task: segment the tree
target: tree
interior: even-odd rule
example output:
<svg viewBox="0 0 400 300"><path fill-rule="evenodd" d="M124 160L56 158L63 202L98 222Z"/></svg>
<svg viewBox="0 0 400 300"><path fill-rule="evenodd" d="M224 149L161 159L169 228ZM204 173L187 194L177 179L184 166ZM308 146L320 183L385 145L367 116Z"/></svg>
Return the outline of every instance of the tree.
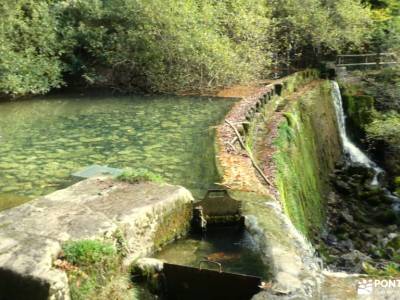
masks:
<svg viewBox="0 0 400 300"><path fill-rule="evenodd" d="M276 63L287 66L300 64L301 66L313 64L324 56L350 48L357 48L361 46L365 40L370 26L370 10L366 7L356 0L289 0L285 1L273 0L269 0L268 2L272 10L273 30L270 41L271 44L275 45L274 51L276 54Z"/></svg>
<svg viewBox="0 0 400 300"><path fill-rule="evenodd" d="M372 16L374 23L373 31L371 35L370 48L375 52L396 51L397 53L400 49L400 3L396 0L390 0L372 1L370 0L371 7L373 8L372 12L373 12Z"/></svg>
<svg viewBox="0 0 400 300"><path fill-rule="evenodd" d="M252 3L242 0L231 1L193 0L154 0L150 1L124 0L105 1L97 0L79 0L69 3L64 12L66 28L70 28L70 38L79 41L73 51L72 61L81 61L80 70L88 81L97 84L106 84L126 90L130 90L140 88L160 92L168 92L207 88L255 79L266 68L268 60L264 50L268 22L265 2L260 0Z"/></svg>
<svg viewBox="0 0 400 300"><path fill-rule="evenodd" d="M359 47L363 44L370 25L370 9L362 6L358 0L253 0L40 0L14 0L6 2L0 9L0 94L19 95L45 93L64 84L107 86L123 91L177 92L210 89L220 86L249 82L265 76L271 71L271 64L301 67L309 67L325 56L352 47Z"/></svg>
<svg viewBox="0 0 400 300"><path fill-rule="evenodd" d="M60 59L62 48L57 37L57 20L55 16L51 14L50 8L47 1L20 0L14 1L4 1L0 9L0 93L11 96L16 95L44 93L49 91L51 88L60 86L62 82L61 76L62 66Z"/></svg>

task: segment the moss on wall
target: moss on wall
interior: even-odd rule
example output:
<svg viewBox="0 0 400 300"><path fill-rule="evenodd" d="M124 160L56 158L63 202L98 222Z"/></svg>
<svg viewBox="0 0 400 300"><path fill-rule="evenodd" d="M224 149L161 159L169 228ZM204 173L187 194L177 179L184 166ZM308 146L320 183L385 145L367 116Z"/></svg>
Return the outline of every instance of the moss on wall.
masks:
<svg viewBox="0 0 400 300"><path fill-rule="evenodd" d="M316 70L310 69L304 71L298 72L286 77L282 80L282 84L281 95L274 94L268 101L250 121L249 124L249 129L245 139L246 145L249 149L254 150L257 145L257 139L264 134L263 130L266 129L262 126L258 126L268 120L275 112L275 111L280 109L280 107L285 107L287 103L286 97L297 91L302 87L319 78L319 72Z"/></svg>
<svg viewBox="0 0 400 300"><path fill-rule="evenodd" d="M277 149L274 159L277 170L276 182L280 195L280 199L286 214L288 215L293 223L303 234L310 236L314 230L320 229L324 221L324 208L326 201L326 196L329 191L328 177L341 154L341 149L334 108L332 102L329 82L324 82L292 103L284 114L285 118L279 126L278 135L275 141Z"/></svg>
<svg viewBox="0 0 400 300"><path fill-rule="evenodd" d="M159 219L156 230L153 237L154 246L154 250L158 250L166 244L187 234L187 233L190 228L190 222L192 218L192 204L190 204L183 202L176 205L173 209L169 209L169 211L162 214Z"/></svg>
<svg viewBox="0 0 400 300"><path fill-rule="evenodd" d="M359 92L359 87L355 86L345 85L342 91L342 96L344 108L347 117L346 121L348 129L348 133L353 140L358 141L365 137L365 127L373 120L374 108L374 98L370 96L363 94Z"/></svg>

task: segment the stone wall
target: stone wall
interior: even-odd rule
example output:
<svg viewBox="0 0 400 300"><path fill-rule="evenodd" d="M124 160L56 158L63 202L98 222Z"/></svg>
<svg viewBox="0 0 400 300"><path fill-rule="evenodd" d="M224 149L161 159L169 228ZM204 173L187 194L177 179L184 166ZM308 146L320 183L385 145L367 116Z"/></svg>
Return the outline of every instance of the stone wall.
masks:
<svg viewBox="0 0 400 300"><path fill-rule="evenodd" d="M260 121L267 120L282 102L282 96L288 95L298 90L301 86L310 82L318 77L318 72L311 70L306 70L258 88L252 95L241 99L234 106L227 115L225 119L230 122L236 127L249 148L253 149L253 142L257 134L257 125ZM259 193L269 196L273 196L269 188L262 184L255 173L250 159L243 151L237 141L233 144L231 143L235 138L235 134L228 124L224 123L217 127L216 134L216 163L219 174L222 179L221 184L230 189Z"/></svg>

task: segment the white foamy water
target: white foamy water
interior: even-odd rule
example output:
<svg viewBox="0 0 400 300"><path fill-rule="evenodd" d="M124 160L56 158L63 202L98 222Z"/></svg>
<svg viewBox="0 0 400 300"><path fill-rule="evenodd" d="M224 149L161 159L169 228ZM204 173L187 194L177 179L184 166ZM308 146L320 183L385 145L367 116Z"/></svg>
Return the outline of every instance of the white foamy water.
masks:
<svg viewBox="0 0 400 300"><path fill-rule="evenodd" d="M352 162L363 164L367 167L371 168L375 171L375 175L371 184L374 185L378 185L378 175L384 171L374 162L360 149L350 140L346 132L345 116L343 106L342 98L339 86L336 81L332 81L333 86L332 95L334 102L336 114L338 122L339 131L345 153L347 154Z"/></svg>

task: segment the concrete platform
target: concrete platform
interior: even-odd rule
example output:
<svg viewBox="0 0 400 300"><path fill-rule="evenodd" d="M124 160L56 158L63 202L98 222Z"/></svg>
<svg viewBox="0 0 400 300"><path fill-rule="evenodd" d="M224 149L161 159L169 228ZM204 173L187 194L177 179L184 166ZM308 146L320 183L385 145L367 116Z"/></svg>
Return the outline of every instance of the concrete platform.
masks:
<svg viewBox="0 0 400 300"><path fill-rule="evenodd" d="M87 179L72 186L14 208L0 212L0 300L21 299L70 299L66 273L51 265L60 252L62 243L69 240L92 239L113 239L113 235L117 230L123 234L130 254L127 259L127 263L134 259L148 254L163 243L185 233L190 223L191 203L193 198L190 192L183 187L164 184L147 183L133 184L113 181L110 177Z"/></svg>

